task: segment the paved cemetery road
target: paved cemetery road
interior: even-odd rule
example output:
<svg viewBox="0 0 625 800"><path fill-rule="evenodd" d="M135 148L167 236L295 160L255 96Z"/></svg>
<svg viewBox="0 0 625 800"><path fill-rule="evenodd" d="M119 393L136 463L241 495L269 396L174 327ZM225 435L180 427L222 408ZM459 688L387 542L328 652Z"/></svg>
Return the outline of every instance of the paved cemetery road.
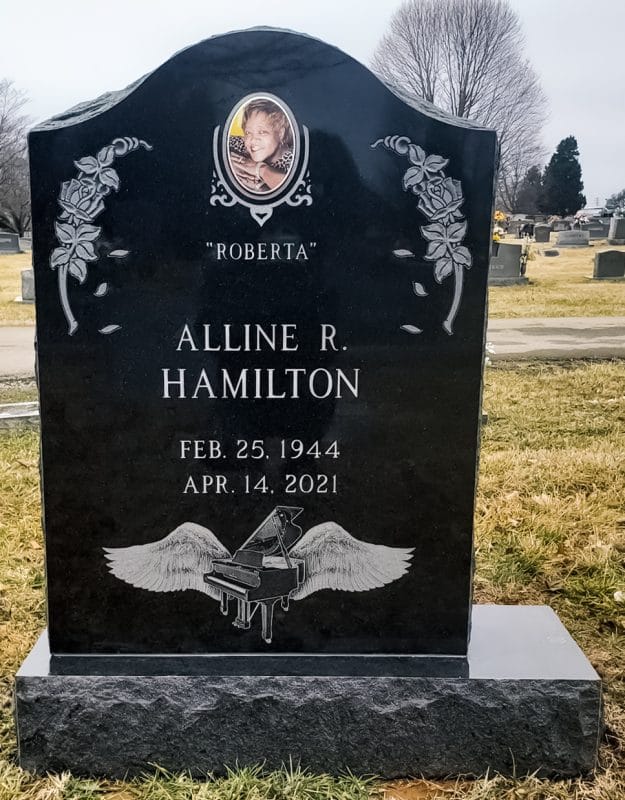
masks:
<svg viewBox="0 0 625 800"><path fill-rule="evenodd" d="M625 317L578 317L574 318L535 318L497 319L489 321L487 339L494 345L495 351L494 359L529 359L604 358L625 358Z"/></svg>
<svg viewBox="0 0 625 800"><path fill-rule="evenodd" d="M489 322L487 339L495 346L494 360L505 359L528 359L605 358L625 358L625 317L581 317L577 318L536 318L496 319ZM0 377L34 377L34 326L0 327Z"/></svg>
<svg viewBox="0 0 625 800"><path fill-rule="evenodd" d="M34 345L35 327L30 325L17 327L0 327L0 377L22 378L34 377Z"/></svg>

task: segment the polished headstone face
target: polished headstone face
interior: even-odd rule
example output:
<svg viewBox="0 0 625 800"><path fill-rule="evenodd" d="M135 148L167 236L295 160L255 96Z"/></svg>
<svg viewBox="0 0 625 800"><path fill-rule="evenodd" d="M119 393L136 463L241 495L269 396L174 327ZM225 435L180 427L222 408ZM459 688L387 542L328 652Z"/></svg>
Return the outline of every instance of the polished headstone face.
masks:
<svg viewBox="0 0 625 800"><path fill-rule="evenodd" d="M392 93L364 67L337 50L306 36L261 29L215 38L189 48L125 92L83 105L37 128L30 136L50 641L54 653L466 654L470 618L473 520L495 142L494 133L452 122Z"/></svg>

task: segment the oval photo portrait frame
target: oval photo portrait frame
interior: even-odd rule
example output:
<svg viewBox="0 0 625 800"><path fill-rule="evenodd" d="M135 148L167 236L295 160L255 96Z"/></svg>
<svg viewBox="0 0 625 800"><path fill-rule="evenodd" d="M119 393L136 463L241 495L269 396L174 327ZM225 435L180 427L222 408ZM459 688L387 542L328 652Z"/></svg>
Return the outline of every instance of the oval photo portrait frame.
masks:
<svg viewBox="0 0 625 800"><path fill-rule="evenodd" d="M265 92L254 92L240 99L231 110L222 133L221 153L224 166L232 189L235 193L249 201L265 206L274 199L285 193L296 175L301 148L300 132L294 114L286 103L275 95ZM240 123L247 106L256 100L261 105L265 103L272 104L278 108L270 113L282 113L287 121L292 140L290 163L281 182L273 188L254 190L253 185L255 181L262 181L259 168L258 172L249 170L253 160L245 145L244 135L231 133L236 129L236 123ZM250 171L250 185L246 186L234 171L233 162L240 156L240 163ZM256 163L260 165L265 164L274 170L279 169L272 165L270 152L267 163L264 159Z"/></svg>

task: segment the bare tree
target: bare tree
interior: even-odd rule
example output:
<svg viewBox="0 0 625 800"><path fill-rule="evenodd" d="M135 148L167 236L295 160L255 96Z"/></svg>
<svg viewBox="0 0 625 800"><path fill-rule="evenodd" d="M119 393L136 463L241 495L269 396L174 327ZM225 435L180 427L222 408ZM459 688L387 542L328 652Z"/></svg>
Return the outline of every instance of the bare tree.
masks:
<svg viewBox="0 0 625 800"><path fill-rule="evenodd" d="M30 119L21 113L27 99L24 92L15 88L9 79L0 79L0 225L15 231L22 235L30 223L30 204L28 180L28 169L26 157L27 142L26 135Z"/></svg>
<svg viewBox="0 0 625 800"><path fill-rule="evenodd" d="M540 134L546 111L546 100L535 72L522 54L524 41L519 19L506 0L406 0L392 17L388 32L383 36L373 56L372 68L387 83L419 96L456 116L473 119L497 130L500 146L499 200L512 211L521 180L528 170L543 155Z"/></svg>
<svg viewBox="0 0 625 800"><path fill-rule="evenodd" d="M26 157L22 157L18 160L14 161L8 173L8 178L0 195L0 227L16 232L20 236L24 236L25 232L31 228L31 211L28 163Z"/></svg>

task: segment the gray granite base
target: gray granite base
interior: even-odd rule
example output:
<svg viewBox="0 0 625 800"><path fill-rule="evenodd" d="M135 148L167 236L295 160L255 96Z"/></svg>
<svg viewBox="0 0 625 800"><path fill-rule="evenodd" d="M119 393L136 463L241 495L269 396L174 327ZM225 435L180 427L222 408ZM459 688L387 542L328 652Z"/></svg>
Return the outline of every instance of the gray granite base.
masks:
<svg viewBox="0 0 625 800"><path fill-rule="evenodd" d="M118 777L138 773L154 764L199 775L224 771L224 765L263 763L268 770L292 759L314 770L337 774L349 768L357 774L375 774L389 778L422 774L430 777L491 772L571 777L594 768L601 729L601 693L599 677L551 610L546 607L475 606L467 677L441 677L364 674L362 665L349 668L350 659L342 659L340 670L332 669L332 657L311 658L315 674L292 674L285 656L283 674L263 674L262 657L238 657L239 669L222 676L213 673L220 661L212 659L205 673L177 675L158 667L158 656L140 659L155 674L132 674L131 657L101 659L107 673L118 662L117 674L51 674L51 660L44 634L24 663L16 679L16 707L20 764L33 772L70 770L76 774Z"/></svg>

